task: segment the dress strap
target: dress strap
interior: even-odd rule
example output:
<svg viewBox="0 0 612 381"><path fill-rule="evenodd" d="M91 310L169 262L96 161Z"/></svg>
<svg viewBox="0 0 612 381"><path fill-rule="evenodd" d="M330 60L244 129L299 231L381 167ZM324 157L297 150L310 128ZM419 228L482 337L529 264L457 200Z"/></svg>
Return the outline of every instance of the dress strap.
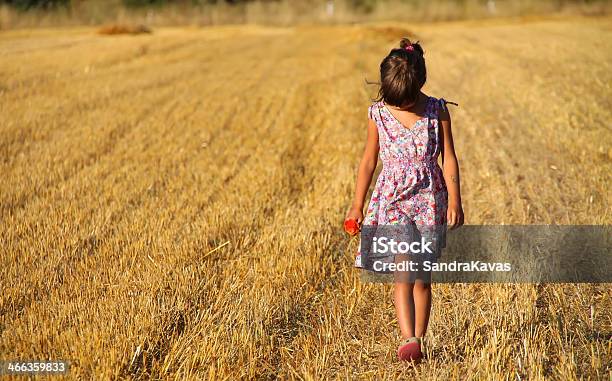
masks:
<svg viewBox="0 0 612 381"><path fill-rule="evenodd" d="M439 104L439 105L443 110L448 111L446 104L451 104L456 106L460 106L457 103L450 101L445 100L447 99L441 98L438 100Z"/></svg>

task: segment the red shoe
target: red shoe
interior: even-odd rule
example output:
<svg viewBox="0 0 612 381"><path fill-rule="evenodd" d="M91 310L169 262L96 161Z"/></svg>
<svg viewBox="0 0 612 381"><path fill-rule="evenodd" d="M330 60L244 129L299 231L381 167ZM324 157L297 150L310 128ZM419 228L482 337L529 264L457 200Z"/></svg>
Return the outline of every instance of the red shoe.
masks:
<svg viewBox="0 0 612 381"><path fill-rule="evenodd" d="M421 349L421 345L420 338L416 337L412 337L403 341L400 345L398 349L398 356L400 360L405 361L411 361L418 364L423 357Z"/></svg>

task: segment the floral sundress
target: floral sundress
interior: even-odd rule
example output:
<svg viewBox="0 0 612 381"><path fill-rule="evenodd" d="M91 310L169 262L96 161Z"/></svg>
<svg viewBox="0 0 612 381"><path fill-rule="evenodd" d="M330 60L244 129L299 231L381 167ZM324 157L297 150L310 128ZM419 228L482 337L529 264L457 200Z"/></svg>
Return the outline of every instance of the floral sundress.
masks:
<svg viewBox="0 0 612 381"><path fill-rule="evenodd" d="M448 201L448 194L442 171L437 161L441 148L438 117L441 109L446 107L446 101L442 98L428 97L424 115L409 128L405 127L389 110L382 101L372 103L368 109L368 115L377 125L379 141L379 154L383 167L377 179L362 225L405 225L428 226L445 226ZM361 256L358 250L355 267L361 267ZM445 246L445 237L443 237L441 247Z"/></svg>

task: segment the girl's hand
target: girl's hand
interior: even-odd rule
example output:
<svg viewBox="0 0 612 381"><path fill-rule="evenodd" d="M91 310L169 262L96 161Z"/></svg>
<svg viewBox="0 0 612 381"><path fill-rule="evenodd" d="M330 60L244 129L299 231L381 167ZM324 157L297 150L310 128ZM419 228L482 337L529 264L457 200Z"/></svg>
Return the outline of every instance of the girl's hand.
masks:
<svg viewBox="0 0 612 381"><path fill-rule="evenodd" d="M461 204L454 203L450 203L447 210L447 224L451 230L459 227L463 225L464 221L464 216Z"/></svg>
<svg viewBox="0 0 612 381"><path fill-rule="evenodd" d="M346 220L352 219L357 221L357 223L361 225L361 224L363 220L363 213L361 209L356 207L351 207L347 213L345 219Z"/></svg>

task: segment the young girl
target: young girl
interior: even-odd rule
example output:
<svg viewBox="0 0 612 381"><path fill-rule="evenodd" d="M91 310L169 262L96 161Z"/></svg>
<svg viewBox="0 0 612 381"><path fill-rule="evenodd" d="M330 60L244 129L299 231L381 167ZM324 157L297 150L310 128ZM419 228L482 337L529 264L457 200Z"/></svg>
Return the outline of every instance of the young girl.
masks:
<svg viewBox="0 0 612 381"><path fill-rule="evenodd" d="M426 95L421 90L426 80L426 68L421 46L405 38L400 41L400 48L392 49L380 64L380 83L379 98L368 107L368 125L366 146L359 167L354 201L346 216L346 220L355 220L364 226L371 225L378 227L382 225L447 226L452 229L463 225L463 212L461 202L458 164L453 145L450 116L446 107L447 101ZM430 278L428 274L409 282L396 282L394 286L394 303L403 341L398 348L398 355L401 360L419 361L422 357L421 342L427 328L431 306ZM364 220L363 213L364 201L380 154L383 164L383 169L378 178ZM443 170L436 160L441 153ZM361 267L359 254L355 266Z"/></svg>

